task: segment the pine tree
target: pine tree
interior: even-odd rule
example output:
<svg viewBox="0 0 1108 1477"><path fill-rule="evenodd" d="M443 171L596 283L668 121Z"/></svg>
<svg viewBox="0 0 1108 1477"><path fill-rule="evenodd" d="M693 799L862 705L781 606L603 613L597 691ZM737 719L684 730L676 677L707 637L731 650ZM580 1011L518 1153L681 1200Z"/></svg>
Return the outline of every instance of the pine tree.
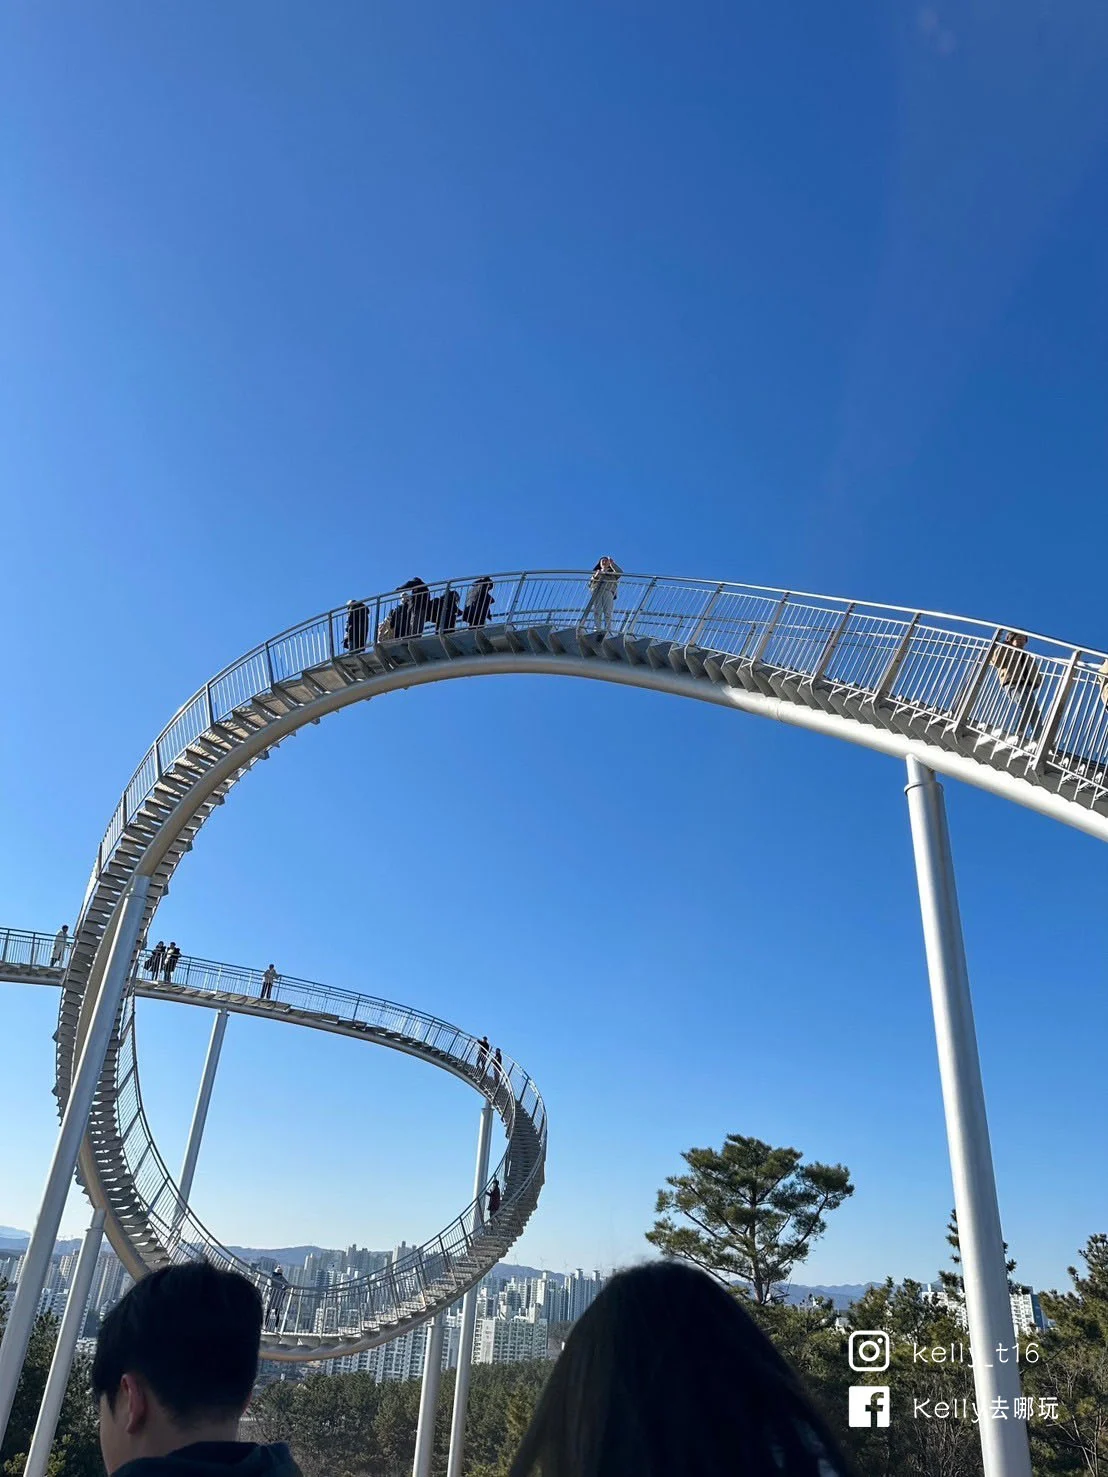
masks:
<svg viewBox="0 0 1108 1477"><path fill-rule="evenodd" d="M722 1150L692 1148L682 1155L692 1172L667 1178L668 1189L659 1191L655 1209L659 1218L645 1237L667 1256L687 1259L732 1287L738 1282L757 1305L772 1302L826 1228L825 1216L854 1192L844 1165L802 1164L800 1151L792 1148L775 1148L755 1138L732 1134L726 1137ZM672 1212L680 1214L688 1224L677 1224Z"/></svg>

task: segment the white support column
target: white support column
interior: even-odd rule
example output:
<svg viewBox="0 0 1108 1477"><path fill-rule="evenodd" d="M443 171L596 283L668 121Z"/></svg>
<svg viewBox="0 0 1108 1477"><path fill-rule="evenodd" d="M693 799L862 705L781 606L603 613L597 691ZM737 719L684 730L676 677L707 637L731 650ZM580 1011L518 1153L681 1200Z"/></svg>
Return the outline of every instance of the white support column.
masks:
<svg viewBox="0 0 1108 1477"><path fill-rule="evenodd" d="M984 1095L943 792L930 768L909 756L907 794L935 1026L965 1289L966 1307L985 1477L1032 1477L1026 1423L1013 1417L1013 1401L1021 1389L1014 1349L1015 1338ZM998 1359L997 1346L1004 1345L1007 1363ZM995 1409L1005 1410L1008 1419L992 1417Z"/></svg>
<svg viewBox="0 0 1108 1477"><path fill-rule="evenodd" d="M106 1212L101 1209L95 1211L81 1247L58 1336L24 1471L24 1477L45 1477L49 1458L78 1340L84 1323L92 1282L102 1241Z"/></svg>
<svg viewBox="0 0 1108 1477"><path fill-rule="evenodd" d="M477 1290L476 1284L464 1294L447 1470L447 1477L461 1477L464 1454L465 1429L471 1369L476 1312ZM476 1205L475 1224L484 1223L482 1196L487 1178L493 1110L491 1103L485 1102L480 1121L474 1195Z"/></svg>
<svg viewBox="0 0 1108 1477"><path fill-rule="evenodd" d="M229 1017L228 1010L219 1010L214 1021L179 1181L179 1198L173 1221L174 1236L187 1208L213 1090L216 1072Z"/></svg>
<svg viewBox="0 0 1108 1477"><path fill-rule="evenodd" d="M132 880L119 905L117 926L64 1113L39 1212L23 1261L16 1295L12 1303L0 1352L0 1441L6 1430L41 1293L45 1282L86 1126L116 1019L124 994L130 962L135 950L151 878L139 875Z"/></svg>
<svg viewBox="0 0 1108 1477"><path fill-rule="evenodd" d="M440 1384L445 1321L445 1313L440 1311L430 1322L427 1333L413 1470L413 1477L430 1477L435 1431L437 1407Z"/></svg>

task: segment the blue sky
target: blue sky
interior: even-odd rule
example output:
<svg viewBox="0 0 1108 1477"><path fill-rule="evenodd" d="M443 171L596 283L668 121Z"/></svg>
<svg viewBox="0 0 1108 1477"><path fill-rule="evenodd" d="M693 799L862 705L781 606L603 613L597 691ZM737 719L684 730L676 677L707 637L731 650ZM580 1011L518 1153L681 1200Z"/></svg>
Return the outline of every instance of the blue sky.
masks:
<svg viewBox="0 0 1108 1477"><path fill-rule="evenodd" d="M1108 331L1108 18L1095 3L796 6L329 4L8 6L0 18L7 216L0 242L7 714L0 736L0 922L51 929L75 916L98 839L131 770L168 716L203 681L257 641L350 596L484 568L579 568L610 551L626 569L732 579L979 615L1104 648L1104 348ZM656 1191L687 1149L746 1132L849 1166L858 1188L797 1280L835 1282L935 1271L952 1200L900 768L888 760L705 706L593 684L521 678L446 684L344 713L281 749L216 815L179 872L156 929L188 950L379 992L488 1033L534 1073L551 1110L549 1183L517 1258L554 1267L606 1266L644 1254ZM1103 1067L1108 971L1100 934L1108 855L1097 842L975 792L947 785L1006 1233L1027 1279L1057 1286L1089 1233L1106 1228ZM229 1242L387 1245L434 1234L469 1197L477 1107L459 1085L356 1043L234 1020L193 1197L212 1229ZM0 990L0 1121L7 1123L0 1222L30 1224L53 1138L52 991ZM202 1011L143 1006L144 1093L170 1163L182 1149L210 1022ZM394 858L415 843L427 864L420 884L390 889Z"/></svg>

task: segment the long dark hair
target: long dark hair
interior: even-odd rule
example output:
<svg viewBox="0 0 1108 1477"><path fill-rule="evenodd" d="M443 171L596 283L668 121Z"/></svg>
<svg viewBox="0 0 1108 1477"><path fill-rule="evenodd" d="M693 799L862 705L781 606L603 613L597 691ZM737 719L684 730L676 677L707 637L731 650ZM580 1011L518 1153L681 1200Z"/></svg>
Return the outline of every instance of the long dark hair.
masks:
<svg viewBox="0 0 1108 1477"><path fill-rule="evenodd" d="M573 1328L510 1470L511 1477L629 1477L718 1477L731 1472L750 1477L848 1477L850 1467L795 1373L730 1292L705 1273L683 1263L660 1260L617 1274Z"/></svg>

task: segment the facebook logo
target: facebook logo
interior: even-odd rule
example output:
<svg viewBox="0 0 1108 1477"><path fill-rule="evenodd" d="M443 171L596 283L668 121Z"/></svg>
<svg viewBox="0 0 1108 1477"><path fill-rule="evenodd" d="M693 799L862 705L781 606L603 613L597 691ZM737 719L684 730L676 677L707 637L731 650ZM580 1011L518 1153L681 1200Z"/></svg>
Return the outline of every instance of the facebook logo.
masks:
<svg viewBox="0 0 1108 1477"><path fill-rule="evenodd" d="M890 1423L890 1387L862 1385L849 1387L848 1394L848 1424L852 1427L888 1427Z"/></svg>

